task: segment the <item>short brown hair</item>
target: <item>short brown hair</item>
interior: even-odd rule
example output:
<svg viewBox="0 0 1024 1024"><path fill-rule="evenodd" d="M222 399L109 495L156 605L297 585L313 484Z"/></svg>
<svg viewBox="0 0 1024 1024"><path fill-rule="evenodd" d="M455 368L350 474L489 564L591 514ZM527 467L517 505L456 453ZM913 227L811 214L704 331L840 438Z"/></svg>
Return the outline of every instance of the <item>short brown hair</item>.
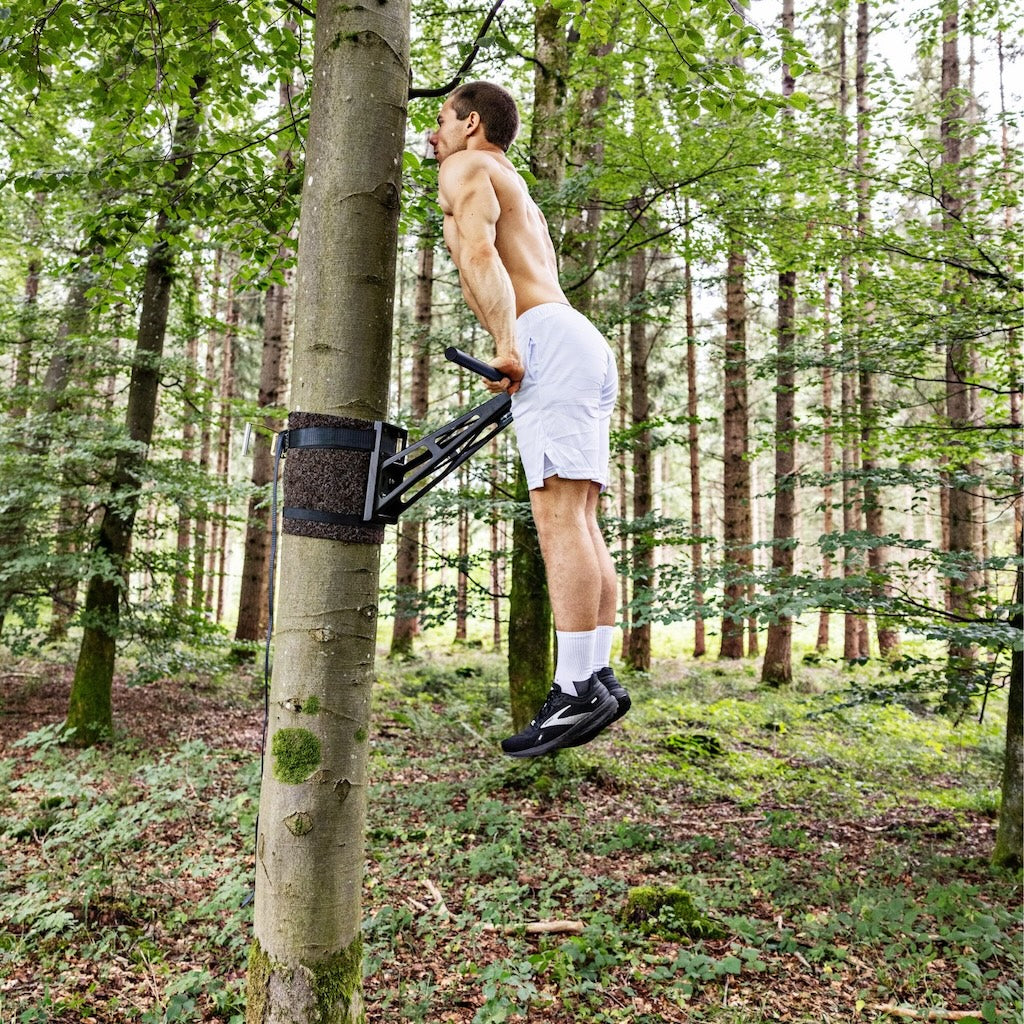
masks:
<svg viewBox="0 0 1024 1024"><path fill-rule="evenodd" d="M451 94L450 101L459 120L465 120L473 110L478 113L487 141L507 151L518 133L519 125L519 114L515 100L507 90L491 82L479 81L462 85Z"/></svg>

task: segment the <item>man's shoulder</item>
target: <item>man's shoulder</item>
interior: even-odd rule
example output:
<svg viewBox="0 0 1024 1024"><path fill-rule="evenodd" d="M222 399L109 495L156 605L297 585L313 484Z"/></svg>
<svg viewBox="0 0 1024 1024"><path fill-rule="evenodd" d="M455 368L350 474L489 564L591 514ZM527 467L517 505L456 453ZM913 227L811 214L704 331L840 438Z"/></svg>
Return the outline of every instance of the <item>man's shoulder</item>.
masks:
<svg viewBox="0 0 1024 1024"><path fill-rule="evenodd" d="M484 151L466 149L454 152L447 156L440 166L439 174L445 177L462 176L469 174L485 173L490 174L495 167L499 166L494 157Z"/></svg>

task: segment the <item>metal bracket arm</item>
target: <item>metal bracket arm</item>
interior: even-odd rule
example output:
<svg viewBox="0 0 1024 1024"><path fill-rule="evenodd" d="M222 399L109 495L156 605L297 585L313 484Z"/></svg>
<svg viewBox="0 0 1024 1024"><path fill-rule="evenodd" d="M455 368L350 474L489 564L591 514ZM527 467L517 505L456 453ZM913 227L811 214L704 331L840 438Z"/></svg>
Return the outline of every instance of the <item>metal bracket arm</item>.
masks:
<svg viewBox="0 0 1024 1024"><path fill-rule="evenodd" d="M377 423L378 437L371 457L364 520L382 523L396 523L402 513L485 445L511 422L511 398L503 392L400 451L390 456L383 449L381 431L383 424Z"/></svg>

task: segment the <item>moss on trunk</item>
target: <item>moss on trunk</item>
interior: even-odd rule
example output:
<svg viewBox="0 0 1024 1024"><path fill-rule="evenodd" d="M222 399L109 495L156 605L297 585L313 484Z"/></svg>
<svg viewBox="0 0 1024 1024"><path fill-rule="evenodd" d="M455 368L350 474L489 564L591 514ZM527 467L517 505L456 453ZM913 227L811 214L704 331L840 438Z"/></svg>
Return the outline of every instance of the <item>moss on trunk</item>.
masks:
<svg viewBox="0 0 1024 1024"><path fill-rule="evenodd" d="M112 682L114 670L119 594L116 582L95 576L89 583L85 605L86 614L98 627L84 631L69 699L67 716L64 726L64 741L74 746L88 747L112 735L113 727L112 700Z"/></svg>
<svg viewBox="0 0 1024 1024"><path fill-rule="evenodd" d="M365 1008L362 996L362 938L358 936L346 950L322 960L287 963L275 961L264 951L257 939L250 948L247 979L246 1024L365 1024ZM276 990L273 1001L268 996L272 987Z"/></svg>

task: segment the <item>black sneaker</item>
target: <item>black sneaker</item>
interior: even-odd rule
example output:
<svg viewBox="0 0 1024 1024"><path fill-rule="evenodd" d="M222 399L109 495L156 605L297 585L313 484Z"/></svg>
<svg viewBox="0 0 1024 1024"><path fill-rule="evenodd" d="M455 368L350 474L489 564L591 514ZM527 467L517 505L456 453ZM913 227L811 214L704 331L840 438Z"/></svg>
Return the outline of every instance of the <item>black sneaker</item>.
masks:
<svg viewBox="0 0 1024 1024"><path fill-rule="evenodd" d="M631 698L626 690L617 679L611 667L604 667L595 674L598 680L617 701L617 707L613 716L601 725L592 726L570 742L562 745L566 747L574 747L583 745L594 739L598 734L615 721L624 716L631 706Z"/></svg>
<svg viewBox="0 0 1024 1024"><path fill-rule="evenodd" d="M618 712L618 702L606 689L595 674L588 681L575 683L579 695L572 696L563 692L557 685L553 686L548 696L532 722L521 732L502 741L503 752L514 757L538 756L571 744L576 739L589 730L600 731Z"/></svg>

